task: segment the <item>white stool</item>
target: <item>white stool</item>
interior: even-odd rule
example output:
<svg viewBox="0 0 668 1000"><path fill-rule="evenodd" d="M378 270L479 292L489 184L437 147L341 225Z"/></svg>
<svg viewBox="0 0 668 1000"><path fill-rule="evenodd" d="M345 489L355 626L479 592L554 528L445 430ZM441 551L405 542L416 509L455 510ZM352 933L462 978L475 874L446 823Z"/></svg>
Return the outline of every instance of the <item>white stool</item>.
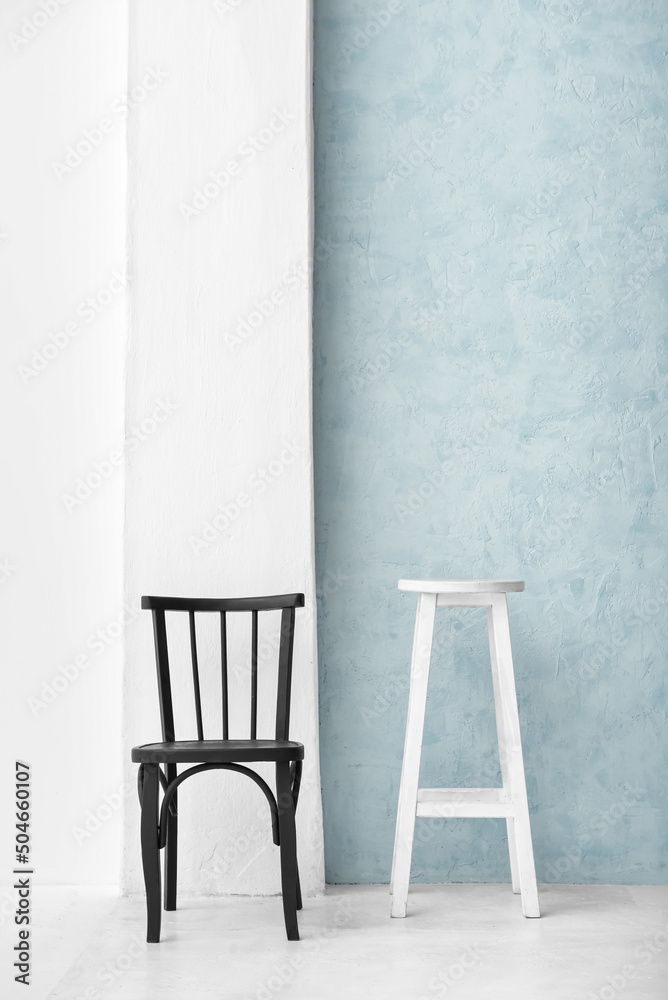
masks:
<svg viewBox="0 0 668 1000"><path fill-rule="evenodd" d="M521 893L523 912L526 917L540 917L530 826L508 618L506 592L522 592L524 581L472 580L444 580L428 581L400 580L398 589L419 593L411 666L409 700L391 879L391 917L406 917L415 817L500 817L506 819L513 893ZM420 762L435 612L436 607L486 607L500 759L502 788L418 788Z"/></svg>

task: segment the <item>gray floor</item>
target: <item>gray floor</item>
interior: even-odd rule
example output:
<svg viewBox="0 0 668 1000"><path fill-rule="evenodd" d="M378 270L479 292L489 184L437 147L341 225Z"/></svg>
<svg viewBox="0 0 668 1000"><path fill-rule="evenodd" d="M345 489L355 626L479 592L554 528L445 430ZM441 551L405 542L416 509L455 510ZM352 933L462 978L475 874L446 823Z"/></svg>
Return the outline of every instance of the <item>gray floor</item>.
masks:
<svg viewBox="0 0 668 1000"><path fill-rule="evenodd" d="M540 894L543 916L537 920L524 919L519 900L506 885L412 886L407 919L390 920L388 886L331 886L324 897L306 900L300 919L302 941L289 943L284 936L280 898L211 898L183 901L178 911L164 916L162 943L148 946L144 941L144 900L113 897L109 890L43 889L35 901L33 984L28 992L12 983L11 994L36 1000L156 1000L176 998L230 1000L315 1000L399 997L408 1000L474 1000L592 999L665 1000L668 996L668 887L542 886Z"/></svg>

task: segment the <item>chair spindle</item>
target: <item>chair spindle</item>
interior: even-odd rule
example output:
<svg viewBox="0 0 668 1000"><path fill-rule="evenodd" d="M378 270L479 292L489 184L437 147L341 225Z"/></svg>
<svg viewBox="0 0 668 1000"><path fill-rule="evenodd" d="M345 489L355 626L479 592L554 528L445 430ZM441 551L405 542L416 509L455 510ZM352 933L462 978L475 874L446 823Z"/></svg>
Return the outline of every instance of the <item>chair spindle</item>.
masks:
<svg viewBox="0 0 668 1000"><path fill-rule="evenodd" d="M204 739L203 733L202 712L198 664L195 625L195 616L194 611L189 611L190 635L194 691L198 737L199 741Z"/></svg>
<svg viewBox="0 0 668 1000"><path fill-rule="evenodd" d="M250 739L257 739L257 663L258 641L258 611L253 609L252 614L251 671L251 726Z"/></svg>
<svg viewBox="0 0 668 1000"><path fill-rule="evenodd" d="M166 628L165 613L164 609L153 609L153 619L158 677L159 699L163 739L170 742L175 741L175 729L173 712L169 663Z"/></svg>
<svg viewBox="0 0 668 1000"><path fill-rule="evenodd" d="M223 740L229 739L228 708L228 683L227 660L227 642L226 619L226 612L221 610L220 615L221 649L221 669L222 691L222 712Z"/></svg>

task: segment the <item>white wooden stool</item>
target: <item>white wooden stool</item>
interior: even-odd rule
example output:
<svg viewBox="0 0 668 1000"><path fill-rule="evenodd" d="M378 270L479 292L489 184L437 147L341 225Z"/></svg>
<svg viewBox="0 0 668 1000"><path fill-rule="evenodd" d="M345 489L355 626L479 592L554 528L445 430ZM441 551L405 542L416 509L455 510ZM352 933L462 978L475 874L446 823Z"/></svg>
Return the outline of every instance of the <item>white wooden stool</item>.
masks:
<svg viewBox="0 0 668 1000"><path fill-rule="evenodd" d="M476 580L440 580L428 581L400 580L399 590L419 593L411 665L408 711L397 818L391 881L391 917L405 917L406 913L415 822L415 817L500 817L506 819L513 893L521 893L523 912L526 917L540 917L530 826L510 637L506 593L524 591L524 581ZM502 782L502 788L418 788L418 784L432 642L436 607L486 607Z"/></svg>

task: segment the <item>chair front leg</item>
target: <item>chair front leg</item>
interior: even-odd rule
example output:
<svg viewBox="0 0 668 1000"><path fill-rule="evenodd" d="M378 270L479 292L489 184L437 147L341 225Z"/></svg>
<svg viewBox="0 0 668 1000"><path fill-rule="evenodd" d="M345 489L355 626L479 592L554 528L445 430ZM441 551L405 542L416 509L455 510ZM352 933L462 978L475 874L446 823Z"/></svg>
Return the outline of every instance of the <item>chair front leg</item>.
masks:
<svg viewBox="0 0 668 1000"><path fill-rule="evenodd" d="M291 767L292 793L296 813L296 811L301 783L302 765L302 760L292 762ZM302 900L298 861L296 857L296 906L297 910L302 910Z"/></svg>
<svg viewBox="0 0 668 1000"><path fill-rule="evenodd" d="M161 913L161 882L158 821L159 779L157 764L145 764L142 789L141 820L141 845L143 869L146 893L147 915L147 942L154 943L160 941Z"/></svg>
<svg viewBox="0 0 668 1000"><path fill-rule="evenodd" d="M178 819L177 798L178 794L175 790L167 813L166 824L166 830L164 884L164 909L168 911L177 910L177 864L178 842ZM177 777L177 766L169 763L166 767L167 785Z"/></svg>
<svg viewBox="0 0 668 1000"><path fill-rule="evenodd" d="M178 816L168 809L166 821L167 825L165 850L164 893L164 909L169 911L177 909L177 864L178 842ZM176 792L172 801L175 805Z"/></svg>
<svg viewBox="0 0 668 1000"><path fill-rule="evenodd" d="M296 874L296 909L301 911L302 907L302 901L300 879L298 865L297 861L295 864Z"/></svg>
<svg viewBox="0 0 668 1000"><path fill-rule="evenodd" d="M299 940L297 916L298 902L301 903L298 874L296 848L295 803L293 794L290 762L277 762L276 770L277 799L279 818L281 874L283 906L286 931L288 940Z"/></svg>

